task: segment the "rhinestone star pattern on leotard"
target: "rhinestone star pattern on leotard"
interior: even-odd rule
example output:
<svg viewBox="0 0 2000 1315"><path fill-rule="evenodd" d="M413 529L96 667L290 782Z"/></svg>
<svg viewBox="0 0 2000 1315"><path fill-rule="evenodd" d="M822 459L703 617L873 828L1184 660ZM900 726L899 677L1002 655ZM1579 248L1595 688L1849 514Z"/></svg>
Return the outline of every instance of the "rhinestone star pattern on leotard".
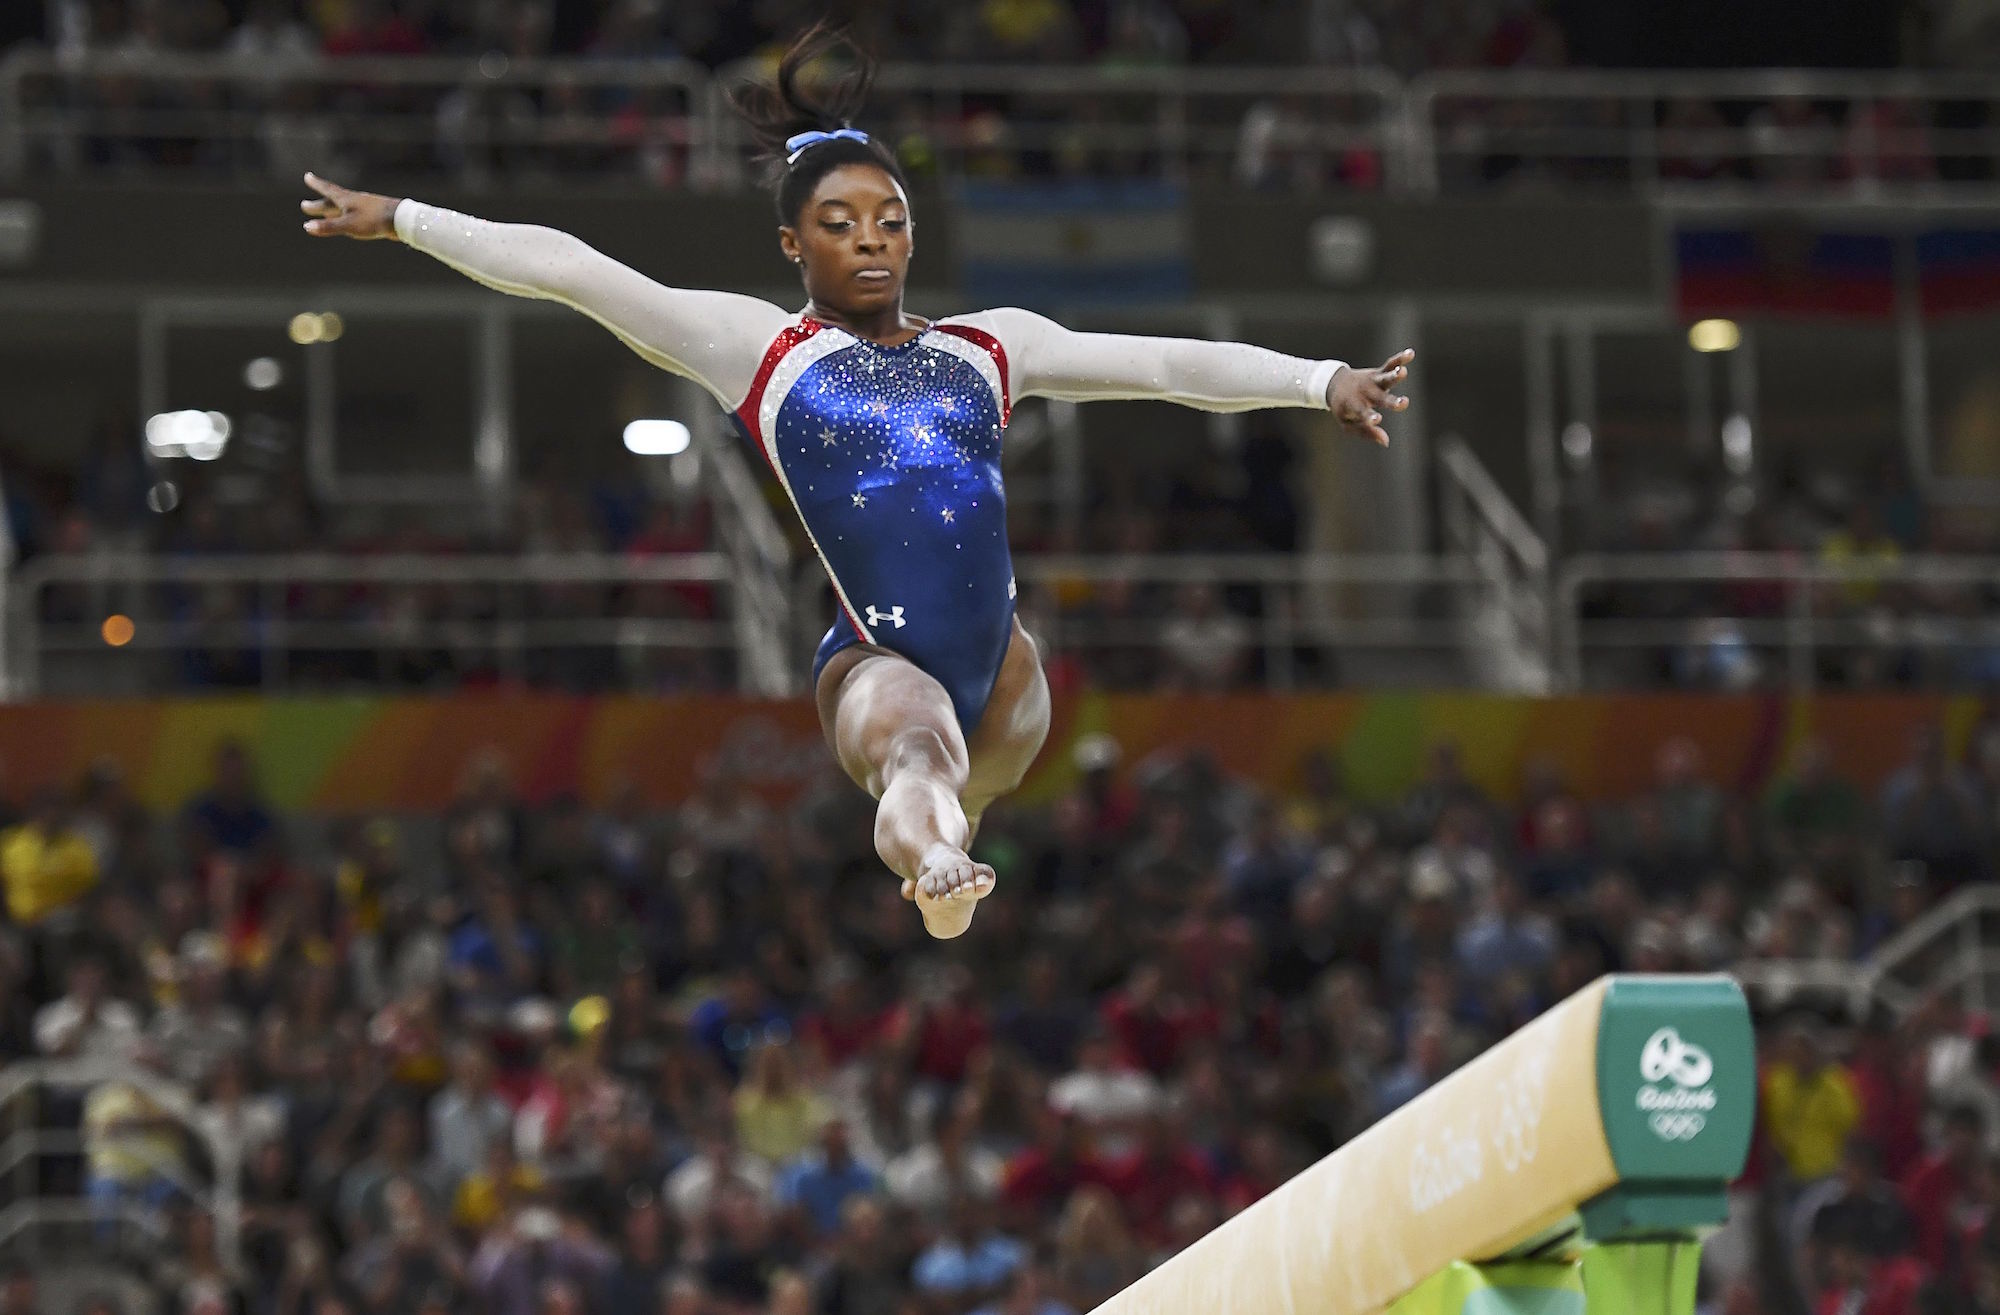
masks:
<svg viewBox="0 0 2000 1315"><path fill-rule="evenodd" d="M735 413L736 420L780 477L831 577L843 616L835 625L856 640L903 652L939 678L973 721L1011 634L1014 595L1000 464L1006 407L1004 359L996 342L978 331L932 326L908 342L887 348L810 320L801 320L772 343L757 383ZM954 689L951 671L967 671L964 689Z"/></svg>

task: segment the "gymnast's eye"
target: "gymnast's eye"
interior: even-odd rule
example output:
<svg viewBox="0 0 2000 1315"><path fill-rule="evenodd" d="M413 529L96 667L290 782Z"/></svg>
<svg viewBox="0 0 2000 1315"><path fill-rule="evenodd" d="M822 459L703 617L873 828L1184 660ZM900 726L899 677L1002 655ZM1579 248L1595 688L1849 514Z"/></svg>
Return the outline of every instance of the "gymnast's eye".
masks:
<svg viewBox="0 0 2000 1315"><path fill-rule="evenodd" d="M853 226L853 220L826 220L821 222L823 228L830 232L843 232Z"/></svg>
<svg viewBox="0 0 2000 1315"><path fill-rule="evenodd" d="M908 221L903 218L881 220L883 228L893 231L900 231L907 227Z"/></svg>

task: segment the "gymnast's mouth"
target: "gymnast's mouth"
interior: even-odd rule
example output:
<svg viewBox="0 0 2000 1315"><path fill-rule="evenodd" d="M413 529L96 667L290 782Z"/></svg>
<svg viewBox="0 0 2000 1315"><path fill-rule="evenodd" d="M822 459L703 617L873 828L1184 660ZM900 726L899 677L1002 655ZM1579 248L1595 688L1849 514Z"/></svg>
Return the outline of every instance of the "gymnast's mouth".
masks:
<svg viewBox="0 0 2000 1315"><path fill-rule="evenodd" d="M894 276L892 271L884 268L869 268L858 271L853 277L858 281L866 284L875 285L887 284L892 281Z"/></svg>

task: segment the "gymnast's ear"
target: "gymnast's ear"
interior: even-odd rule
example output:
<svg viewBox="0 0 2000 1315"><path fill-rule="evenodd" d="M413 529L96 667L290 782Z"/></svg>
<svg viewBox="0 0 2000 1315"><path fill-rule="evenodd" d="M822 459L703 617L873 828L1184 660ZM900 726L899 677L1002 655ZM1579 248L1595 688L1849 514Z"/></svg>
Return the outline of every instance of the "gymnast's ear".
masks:
<svg viewBox="0 0 2000 1315"><path fill-rule="evenodd" d="M787 261L796 265L801 265L803 254L796 229L789 225L781 225L778 230L781 251Z"/></svg>

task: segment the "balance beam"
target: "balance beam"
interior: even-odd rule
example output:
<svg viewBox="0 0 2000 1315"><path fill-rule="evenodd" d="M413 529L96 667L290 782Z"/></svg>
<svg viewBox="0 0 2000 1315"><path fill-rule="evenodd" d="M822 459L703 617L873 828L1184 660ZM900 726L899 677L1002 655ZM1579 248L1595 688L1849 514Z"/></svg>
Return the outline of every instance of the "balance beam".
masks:
<svg viewBox="0 0 2000 1315"><path fill-rule="evenodd" d="M1552 1009L1095 1309L1101 1315L1374 1315L1455 1262L1574 1254L1582 1246L1644 1238L1695 1237L1726 1219L1725 1187L1741 1171L1750 1141L1755 1101L1754 1045L1748 1008L1738 984L1725 976L1606 976Z"/></svg>

